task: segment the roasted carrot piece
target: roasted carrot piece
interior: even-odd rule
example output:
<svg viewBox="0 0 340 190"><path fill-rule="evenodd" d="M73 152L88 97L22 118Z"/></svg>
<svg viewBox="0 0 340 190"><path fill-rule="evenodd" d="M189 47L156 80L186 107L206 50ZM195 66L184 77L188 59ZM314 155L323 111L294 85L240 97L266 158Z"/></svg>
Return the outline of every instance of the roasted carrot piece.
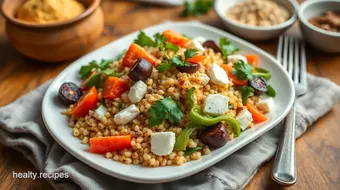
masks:
<svg viewBox="0 0 340 190"><path fill-rule="evenodd" d="M93 87L85 93L75 104L70 114L76 117L82 117L88 114L89 110L91 110L95 108L98 100L98 96L97 89L94 87Z"/></svg>
<svg viewBox="0 0 340 190"><path fill-rule="evenodd" d="M117 151L122 150L126 148L130 148L131 146L131 136L129 135L123 135L125 136L120 136L102 137L98 137L90 138L90 148L92 153L104 153L113 151Z"/></svg>
<svg viewBox="0 0 340 190"><path fill-rule="evenodd" d="M153 66L154 65L156 64L156 60L155 57L154 57L147 52L140 46L134 43L132 43L129 47L123 59L123 63L122 61L123 66L127 67L131 67L135 62L138 58L143 58L150 62Z"/></svg>
<svg viewBox="0 0 340 190"><path fill-rule="evenodd" d="M104 84L104 86L102 92L102 97L108 99L113 99L119 97L125 92L127 91L129 87L128 86L123 80L116 77L108 77Z"/></svg>
<svg viewBox="0 0 340 190"><path fill-rule="evenodd" d="M203 60L207 57L202 55L198 55L196 56L195 56L191 58L190 57L187 61L191 63L197 64L203 61Z"/></svg>
<svg viewBox="0 0 340 190"><path fill-rule="evenodd" d="M232 82L236 85L240 86L244 86L248 84L248 81L246 80L241 80L236 77L238 76L233 75L232 72L233 68L230 66L226 64L221 64L220 66L225 70L228 76Z"/></svg>
<svg viewBox="0 0 340 190"><path fill-rule="evenodd" d="M172 30L168 29L168 30L163 31L163 33L162 33L170 43L178 45L182 47L189 41L191 40L178 33Z"/></svg>
<svg viewBox="0 0 340 190"><path fill-rule="evenodd" d="M249 64L250 63L255 69L257 67L259 60L258 56L256 55L245 55L246 58Z"/></svg>
<svg viewBox="0 0 340 190"><path fill-rule="evenodd" d="M248 110L252 115L253 121L256 123L262 122L267 120L267 117L256 108L256 106L251 103L247 102L246 105L246 106Z"/></svg>

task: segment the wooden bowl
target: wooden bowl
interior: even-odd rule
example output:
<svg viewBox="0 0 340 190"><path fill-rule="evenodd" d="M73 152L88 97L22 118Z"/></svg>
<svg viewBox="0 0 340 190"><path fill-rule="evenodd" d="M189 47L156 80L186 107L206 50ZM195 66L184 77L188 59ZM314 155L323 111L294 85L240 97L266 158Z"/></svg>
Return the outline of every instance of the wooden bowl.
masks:
<svg viewBox="0 0 340 190"><path fill-rule="evenodd" d="M4 0L1 9L2 13L6 19L6 32L9 40L17 50L26 56L40 61L49 62L57 62L69 60L76 58L86 53L92 46L100 36L103 30L104 25L104 21L102 9L100 7L100 0L79 0L85 5L86 9L82 14L72 19L48 24L41 24L22 21L15 17L18 9L26 0Z"/></svg>

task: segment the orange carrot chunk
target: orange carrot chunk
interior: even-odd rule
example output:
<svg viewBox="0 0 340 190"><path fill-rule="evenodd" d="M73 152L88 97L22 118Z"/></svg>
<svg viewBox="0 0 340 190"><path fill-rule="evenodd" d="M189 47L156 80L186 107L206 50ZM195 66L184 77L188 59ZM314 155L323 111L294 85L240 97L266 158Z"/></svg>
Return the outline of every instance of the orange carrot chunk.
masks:
<svg viewBox="0 0 340 190"><path fill-rule="evenodd" d="M153 66L154 65L156 64L156 60L155 57L154 57L147 52L140 46L134 43L132 43L129 47L129 48L126 53L123 59L123 63L122 61L123 66L127 67L131 67L135 62L138 58L143 58L150 62Z"/></svg>
<svg viewBox="0 0 340 190"><path fill-rule="evenodd" d="M125 92L127 91L129 87L128 86L123 80L116 77L108 77L104 84L104 86L102 92L102 97L108 99L113 99L119 97Z"/></svg>
<svg viewBox="0 0 340 190"><path fill-rule="evenodd" d="M194 64L197 64L203 61L205 61L203 60L207 57L202 55L198 55L196 56L195 56L191 58L190 57L187 61Z"/></svg>
<svg viewBox="0 0 340 190"><path fill-rule="evenodd" d="M90 138L90 148L92 153L104 153L113 151L117 151L122 150L126 148L130 148L131 146L131 136L129 135L123 135L125 136L120 136L102 137L98 137Z"/></svg>
<svg viewBox="0 0 340 190"><path fill-rule="evenodd" d="M174 44L178 45L182 47L189 41L191 40L178 33L172 30L169 29L164 31L163 32L162 34L166 37L167 41L173 44Z"/></svg>
<svg viewBox="0 0 340 190"><path fill-rule="evenodd" d="M267 117L256 108L256 106L251 103L247 102L246 105L246 106L248 110L252 115L253 121L256 123L262 122L267 120Z"/></svg>
<svg viewBox="0 0 340 190"><path fill-rule="evenodd" d="M246 58L249 64L250 63L255 69L257 67L259 60L258 56L256 55L245 55Z"/></svg>
<svg viewBox="0 0 340 190"><path fill-rule="evenodd" d="M75 104L70 114L76 117L83 117L88 114L89 110L91 110L95 108L98 100L98 96L97 89L94 87L93 87L85 93Z"/></svg>

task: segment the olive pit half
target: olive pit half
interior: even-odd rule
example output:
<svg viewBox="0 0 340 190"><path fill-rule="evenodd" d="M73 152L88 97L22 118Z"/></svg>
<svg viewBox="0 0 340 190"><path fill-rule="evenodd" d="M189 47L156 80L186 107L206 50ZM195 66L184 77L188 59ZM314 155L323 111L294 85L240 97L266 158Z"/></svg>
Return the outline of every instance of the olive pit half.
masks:
<svg viewBox="0 0 340 190"><path fill-rule="evenodd" d="M60 100L64 103L68 105L75 103L82 95L81 89L74 83L70 82L66 82L61 85L58 92L58 96Z"/></svg>

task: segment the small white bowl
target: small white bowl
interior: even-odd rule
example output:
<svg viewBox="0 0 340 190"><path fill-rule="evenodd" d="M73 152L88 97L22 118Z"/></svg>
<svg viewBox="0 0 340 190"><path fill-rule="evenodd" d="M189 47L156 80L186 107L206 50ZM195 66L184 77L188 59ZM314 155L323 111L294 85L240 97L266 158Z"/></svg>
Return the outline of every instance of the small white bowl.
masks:
<svg viewBox="0 0 340 190"><path fill-rule="evenodd" d="M227 17L226 14L229 9L242 2L247 0L216 0L214 7L217 14L220 19L225 26L229 30L235 34L243 38L251 40L266 40L271 39L277 37L287 30L291 25L293 25L297 18L297 11L298 4L293 0L274 0L278 3L283 6L288 10L290 14L290 18L286 21L280 24L269 26L253 26L239 23Z"/></svg>
<svg viewBox="0 0 340 190"><path fill-rule="evenodd" d="M303 34L306 40L312 45L318 49L328 52L336 53L340 53L340 33L336 32L332 32L324 30L313 25L308 21L310 18L322 15L325 12L331 10L340 12L340 0L325 0L321 1L317 0L310 0L306 1L300 6L298 14L300 21L300 27Z"/></svg>

